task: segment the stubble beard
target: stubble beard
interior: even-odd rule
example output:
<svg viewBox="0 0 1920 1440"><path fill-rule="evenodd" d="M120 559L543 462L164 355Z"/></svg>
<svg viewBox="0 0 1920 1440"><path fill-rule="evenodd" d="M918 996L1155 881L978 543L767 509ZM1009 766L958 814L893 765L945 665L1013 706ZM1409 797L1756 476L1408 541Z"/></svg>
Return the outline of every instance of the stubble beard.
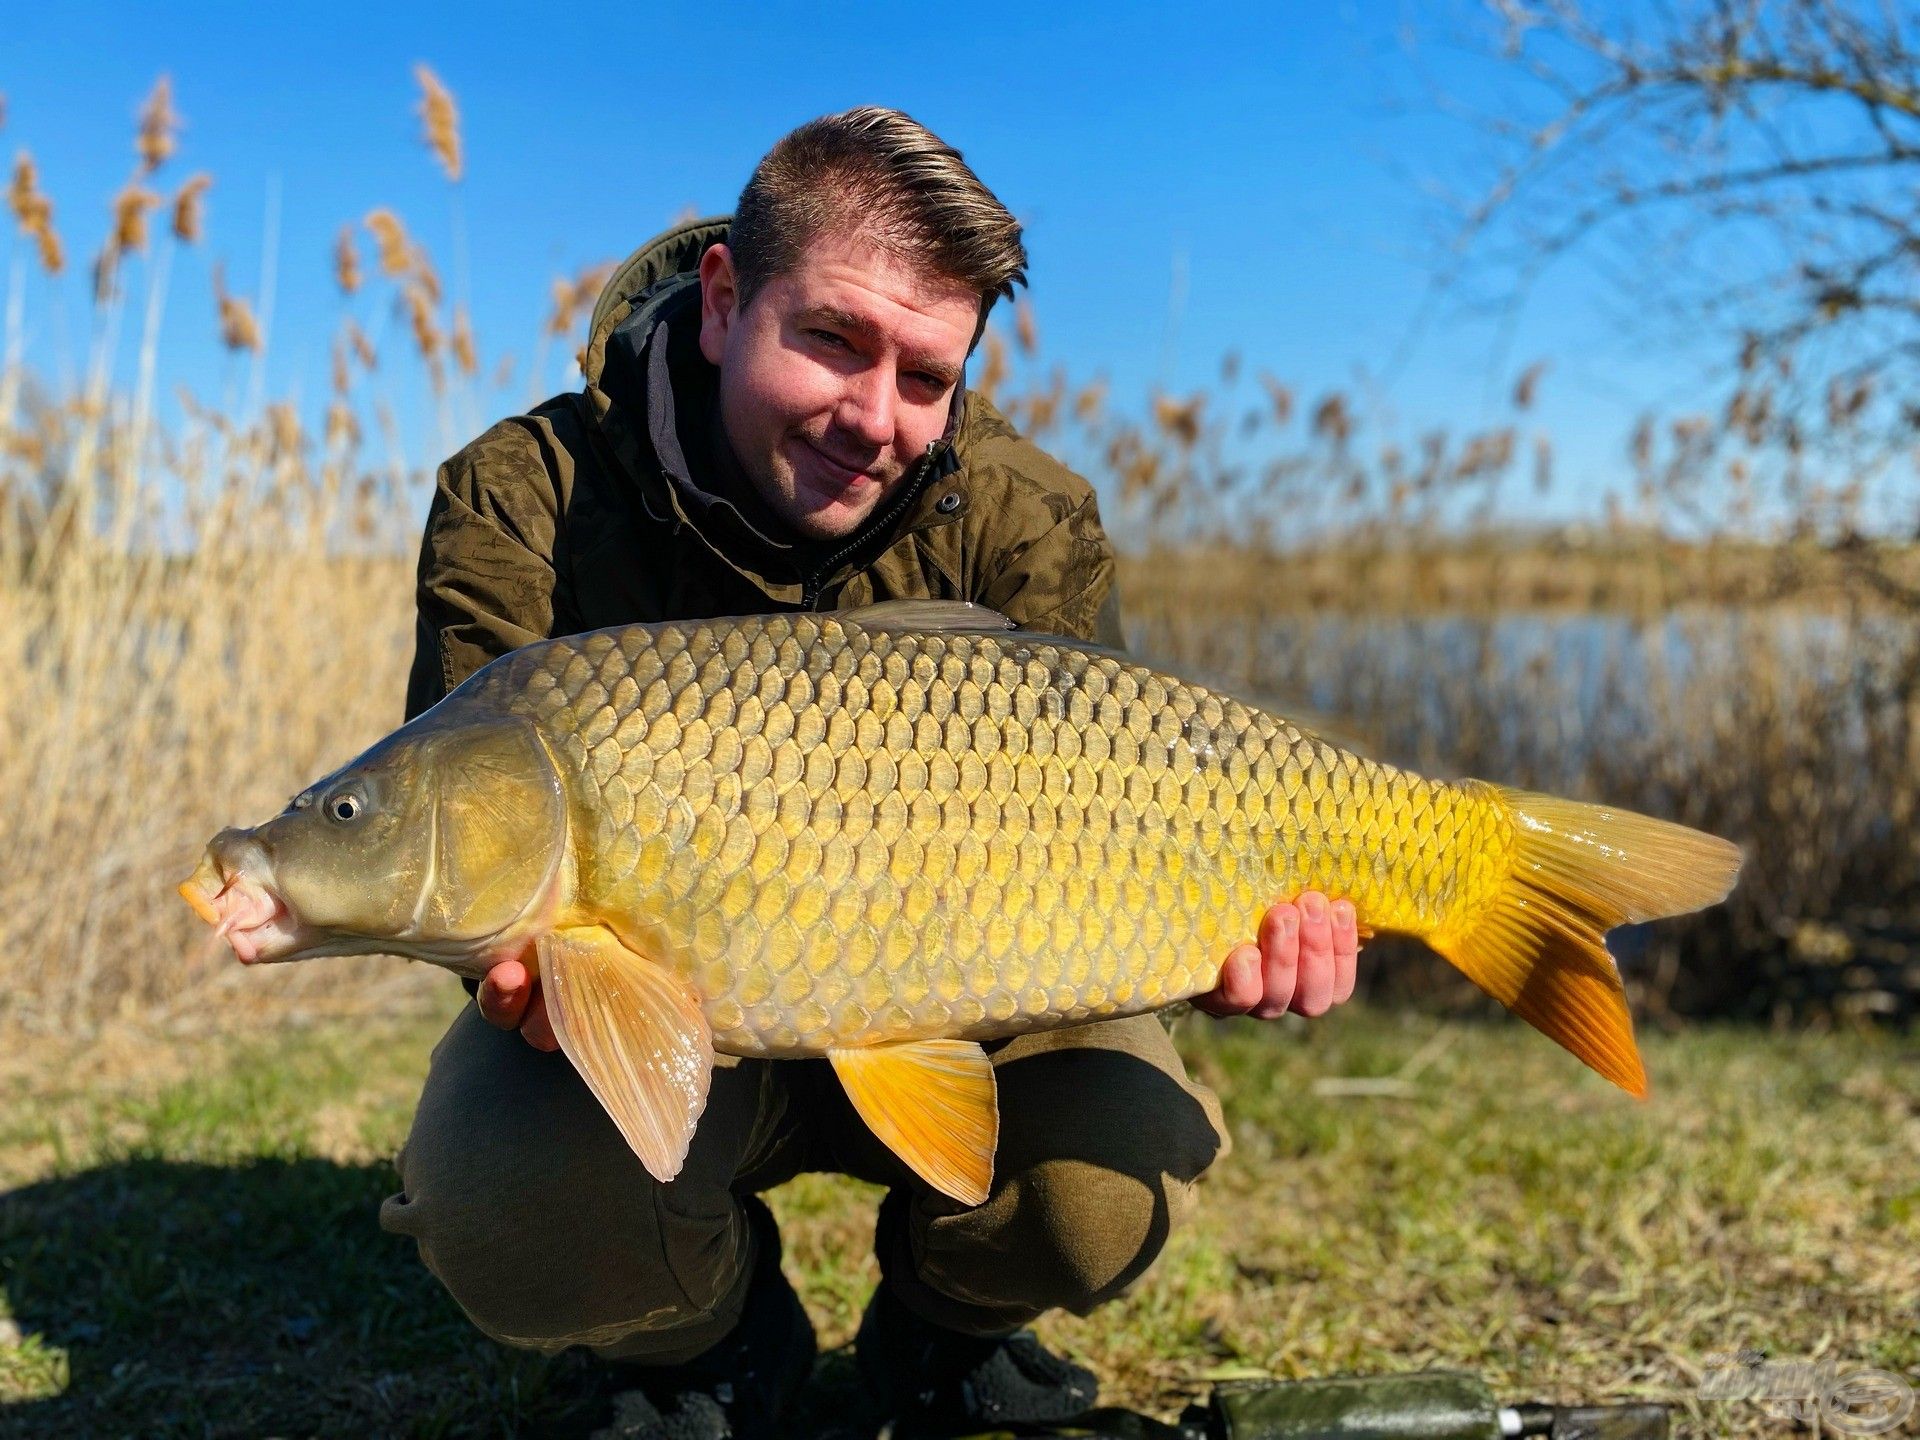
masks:
<svg viewBox="0 0 1920 1440"><path fill-rule="evenodd" d="M763 482L756 480L763 497L772 505L785 523L809 540L823 541L847 538L867 522L897 485L905 470L897 470L881 478L870 473L859 488L861 503L856 508L845 503L848 492L844 487L835 492L831 481L820 470L806 475L790 456L786 447L779 447L771 457L770 473ZM811 460L808 452L816 449L815 438L803 431L792 431L788 437L790 444Z"/></svg>

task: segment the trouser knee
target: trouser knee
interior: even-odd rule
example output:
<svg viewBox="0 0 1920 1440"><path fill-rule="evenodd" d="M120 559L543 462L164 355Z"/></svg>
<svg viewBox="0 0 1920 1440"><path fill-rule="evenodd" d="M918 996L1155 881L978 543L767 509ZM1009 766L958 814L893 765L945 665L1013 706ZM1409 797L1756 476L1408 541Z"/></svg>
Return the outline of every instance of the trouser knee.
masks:
<svg viewBox="0 0 1920 1440"><path fill-rule="evenodd" d="M972 1279L969 1287L984 1295L996 1293L1000 1304L1038 1313L1058 1307L1080 1315L1119 1295L1149 1269L1190 1207L1190 1185L1163 1175L1151 1186L1136 1176L1068 1158L1041 1162L1012 1177L1006 1189L1013 1209L1001 1240L1008 1262Z"/></svg>
<svg viewBox="0 0 1920 1440"><path fill-rule="evenodd" d="M1196 1182L1230 1144L1215 1096L1189 1080L1156 1020L1141 1018L1034 1041L1022 1054L1010 1046L995 1071L1001 1085L1001 1140L993 1188L985 1204L970 1209L921 1187L898 1187L883 1205L877 1246L888 1281L908 1306L935 1323L976 1334L1003 1333L1058 1307L1082 1314L1124 1292L1149 1269L1193 1207Z"/></svg>
<svg viewBox="0 0 1920 1440"><path fill-rule="evenodd" d="M690 1156L682 1175L664 1186L648 1174L563 1056L536 1053L517 1036L492 1030L469 1008L440 1044L399 1164L402 1189L382 1206L382 1227L414 1238L423 1261L479 1329L503 1343L549 1352L583 1344L610 1358L643 1358L665 1363L693 1357L737 1323L749 1278L751 1230L740 1201Z"/></svg>
<svg viewBox="0 0 1920 1440"><path fill-rule="evenodd" d="M402 1158L403 1193L383 1205L382 1225L415 1239L421 1259L478 1328L499 1342L551 1353L578 1344L612 1358L689 1359L723 1336L737 1322L748 1276L746 1226L729 1217L679 1214L661 1185L647 1177L633 1183L623 1205L594 1207L591 1218L579 1214L579 1195L543 1185L473 1192L454 1200L440 1194L433 1169L416 1161L411 1148Z"/></svg>

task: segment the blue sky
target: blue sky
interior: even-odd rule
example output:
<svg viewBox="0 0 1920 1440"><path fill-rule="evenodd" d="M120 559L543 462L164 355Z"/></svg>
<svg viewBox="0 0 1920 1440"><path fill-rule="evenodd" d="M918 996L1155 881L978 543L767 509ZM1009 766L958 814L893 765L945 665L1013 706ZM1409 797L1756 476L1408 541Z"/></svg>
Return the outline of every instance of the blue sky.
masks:
<svg viewBox="0 0 1920 1440"><path fill-rule="evenodd" d="M1513 327L1469 321L1454 306L1424 307L1433 271L1436 209L1427 189L1468 178L1480 140L1431 103L1433 86L1482 102L1494 77L1457 42L1479 20L1472 6L1249 4L1175 13L1159 6L698 6L548 7L331 4L16 7L0 43L1 151L32 150L74 263L67 285L28 282L28 353L45 373L77 368L90 334L84 270L131 163L131 117L158 73L169 72L187 126L164 188L201 168L214 174L208 245L175 258L160 349L162 378L216 400L244 400L251 378L215 344L208 263L221 257L236 292L258 293L270 196L277 196L276 286L265 392L321 398L340 302L328 256L338 226L381 204L398 209L470 302L484 357L513 352L521 370L508 392L473 395L452 419L454 440L525 399L527 364L555 275L625 253L689 206L703 214L728 208L756 158L783 130L818 113L868 101L902 106L958 146L1028 226L1034 301L1048 356L1082 378L1104 373L1118 402L1212 383L1227 350L1311 394L1361 381L1408 433L1434 425L1466 428L1498 415L1515 373L1538 357L1552 361L1536 423L1555 437L1564 497L1619 484L1626 431L1644 402L1685 398L1691 355L1655 354L1610 333L1613 300L1577 262L1547 275ZM454 194L420 145L413 62L437 69L460 103L468 172ZM441 437L400 390L409 463L436 460ZM117 363L130 373L138 317L127 316ZM354 311L373 330L386 303L362 294ZM548 354L554 389L573 340ZM25 251L8 225L0 268Z"/></svg>

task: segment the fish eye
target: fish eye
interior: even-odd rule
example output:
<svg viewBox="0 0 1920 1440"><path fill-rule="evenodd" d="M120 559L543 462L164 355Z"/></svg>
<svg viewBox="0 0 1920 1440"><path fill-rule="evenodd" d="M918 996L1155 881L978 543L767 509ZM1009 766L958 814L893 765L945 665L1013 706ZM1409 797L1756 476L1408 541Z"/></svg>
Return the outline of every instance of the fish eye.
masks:
<svg viewBox="0 0 1920 1440"><path fill-rule="evenodd" d="M363 803L358 795L348 792L337 795L326 804L326 812L330 819L340 822L349 822L357 818L364 808Z"/></svg>

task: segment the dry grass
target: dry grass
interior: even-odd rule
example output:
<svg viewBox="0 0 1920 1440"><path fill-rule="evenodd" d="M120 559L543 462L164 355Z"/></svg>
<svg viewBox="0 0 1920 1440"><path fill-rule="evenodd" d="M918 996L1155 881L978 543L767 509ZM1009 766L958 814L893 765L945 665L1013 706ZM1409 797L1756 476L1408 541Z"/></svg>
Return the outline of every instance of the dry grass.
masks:
<svg viewBox="0 0 1920 1440"><path fill-rule="evenodd" d="M398 554L418 501L415 490L368 483L341 453L309 461L311 446L285 411L239 430L214 417L197 417L163 450L141 420L97 417L106 406L35 407L25 429L0 425L0 442L43 458L6 476L29 484L0 485L0 671L10 678L0 693L0 787L31 802L7 807L2 838L11 861L0 878L0 935L11 1016L30 1023L63 1024L184 1002L225 973L172 889L209 833L241 816L272 813L294 789L396 724L410 650L408 568Z"/></svg>

